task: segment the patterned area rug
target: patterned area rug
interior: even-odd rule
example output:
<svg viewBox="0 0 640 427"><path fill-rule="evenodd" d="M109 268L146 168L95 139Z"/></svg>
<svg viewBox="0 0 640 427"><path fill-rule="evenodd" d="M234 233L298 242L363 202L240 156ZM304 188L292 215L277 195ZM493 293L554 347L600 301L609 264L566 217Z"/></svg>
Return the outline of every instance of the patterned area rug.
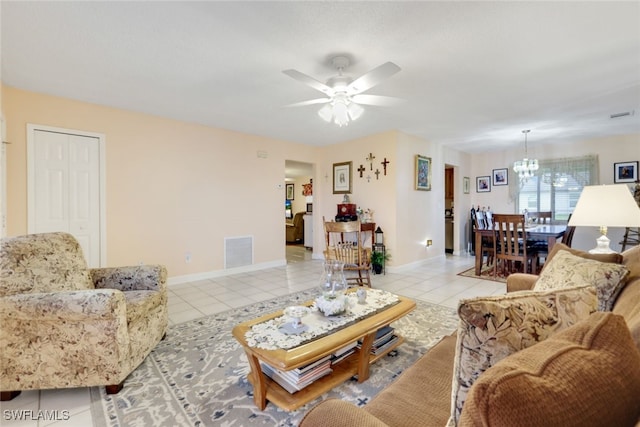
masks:
<svg viewBox="0 0 640 427"><path fill-rule="evenodd" d="M167 336L128 378L122 391L116 395L106 395L103 387L92 387L91 392L91 408L95 426L152 426L210 426L233 427L258 425L265 426L296 426L308 410L322 399L334 397L362 406L386 386L444 336L453 332L457 326L457 316L454 309L418 301L416 310L393 324L405 338L405 342L394 351L371 366L371 377L363 383L349 380L323 396L293 412L285 412L269 402L263 412L253 405L252 385L247 381L249 366L244 352L231 333L233 326L243 321L312 299L316 296L316 290L308 290L169 327Z"/></svg>
<svg viewBox="0 0 640 427"><path fill-rule="evenodd" d="M475 274L475 267L471 268L460 273L457 274L461 276L476 278L506 283L507 277L503 272L501 268L498 268L497 275L494 276L494 269L493 265L487 267L486 264L483 264L480 275L479 276Z"/></svg>

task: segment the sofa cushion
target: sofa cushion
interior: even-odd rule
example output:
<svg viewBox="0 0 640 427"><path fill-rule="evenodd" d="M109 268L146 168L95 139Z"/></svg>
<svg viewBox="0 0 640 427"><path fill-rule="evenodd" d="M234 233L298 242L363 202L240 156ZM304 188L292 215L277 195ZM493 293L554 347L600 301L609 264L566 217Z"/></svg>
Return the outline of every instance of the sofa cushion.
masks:
<svg viewBox="0 0 640 427"><path fill-rule="evenodd" d="M558 252L541 273L532 290L546 290L588 285L596 285L599 304L597 308L601 311L611 311L616 298L624 285L626 277L629 271L624 265L597 261L576 256L567 251L562 250Z"/></svg>
<svg viewBox="0 0 640 427"><path fill-rule="evenodd" d="M552 336L543 342L526 349L503 360L485 372L469 391L460 420L461 426L580 426L591 425L614 426L631 426L637 422L640 412L640 354L635 347L623 318L611 313L595 313L576 325Z"/></svg>
<svg viewBox="0 0 640 427"><path fill-rule="evenodd" d="M543 267L543 271L556 254L560 251L565 251L569 252L574 255L582 258L596 260L596 261L614 263L618 264L622 263L623 259L622 255L618 253L594 254L584 251L572 248L562 243L556 243L552 248L545 261L545 265Z"/></svg>
<svg viewBox="0 0 640 427"><path fill-rule="evenodd" d="M613 311L614 313L624 316L637 348L640 350L640 246L636 246L623 252L623 264L628 268L630 273L626 280L626 284L616 300Z"/></svg>
<svg viewBox="0 0 640 427"><path fill-rule="evenodd" d="M502 296L494 296L470 299L460 301L458 312L460 318L457 337L452 384L451 421L457 424L469 389L481 374L501 360L512 354L546 339L556 332L568 328L597 310L597 300L595 287L591 286L579 287L540 292L530 291L516 292Z"/></svg>

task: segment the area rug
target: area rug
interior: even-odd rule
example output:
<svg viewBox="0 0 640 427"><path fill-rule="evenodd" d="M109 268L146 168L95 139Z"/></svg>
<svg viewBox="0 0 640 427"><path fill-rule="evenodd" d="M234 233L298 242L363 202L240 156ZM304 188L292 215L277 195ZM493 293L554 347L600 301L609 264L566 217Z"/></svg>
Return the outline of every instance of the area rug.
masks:
<svg viewBox="0 0 640 427"><path fill-rule="evenodd" d="M498 268L497 275L494 276L494 269L493 265L489 266L483 264L480 275L475 275L475 267L471 268L460 273L457 275L468 277L482 279L506 283L507 277L503 272L501 268Z"/></svg>
<svg viewBox="0 0 640 427"><path fill-rule="evenodd" d="M115 395L106 395L103 387L91 387L91 407L94 425L102 427L167 426L210 426L233 427L260 425L265 426L296 426L308 410L323 399L334 397L362 406L439 341L444 336L453 332L457 325L457 316L454 309L419 301L415 310L392 325L405 337L405 342L395 350L371 366L371 377L361 384L352 379L297 410L289 412L280 409L270 402L263 412L256 408L253 402L253 389L247 378L250 369L244 352L231 333L233 326L239 323L288 306L313 299L316 295L315 289L297 293L191 321L170 327L166 337L128 378L122 391Z"/></svg>

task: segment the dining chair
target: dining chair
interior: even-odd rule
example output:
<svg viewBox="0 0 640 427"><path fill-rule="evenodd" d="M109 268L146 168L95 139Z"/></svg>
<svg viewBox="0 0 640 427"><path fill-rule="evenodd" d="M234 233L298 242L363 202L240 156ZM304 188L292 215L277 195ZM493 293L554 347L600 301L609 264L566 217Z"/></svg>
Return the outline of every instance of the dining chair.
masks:
<svg viewBox="0 0 640 427"><path fill-rule="evenodd" d="M525 219L525 215L513 214L494 214L493 217L496 229L496 245L495 250L496 262L494 266L494 277L497 273L498 262L502 261L502 267L504 274L514 272L514 266L518 262L522 263L524 273L530 272L529 264L533 265L535 256L537 256L536 250L528 246L526 236Z"/></svg>
<svg viewBox="0 0 640 427"><path fill-rule="evenodd" d="M536 219L537 223L540 224L551 224L553 219L553 212L549 211L543 211L539 212L531 213L528 215Z"/></svg>
<svg viewBox="0 0 640 427"><path fill-rule="evenodd" d="M323 218L326 248L324 252L325 259L330 260L337 260L344 263L344 270L346 278L348 284L352 284L371 287L370 271L371 267L370 263L371 255L371 249L364 247L361 232L361 225L360 221L335 222L328 222ZM346 272L356 272L358 276L348 276Z"/></svg>
<svg viewBox="0 0 640 427"><path fill-rule="evenodd" d="M562 243L568 246L569 247L571 247L573 236L575 232L576 228L576 226L567 226L566 230L562 238ZM572 213L571 215L570 213L567 219L567 223L570 221Z"/></svg>
<svg viewBox="0 0 640 427"><path fill-rule="evenodd" d="M477 210L472 213L475 225L475 232L481 235L480 248L476 247L476 251L481 251L480 255L484 260L484 255L487 254L487 267L491 266L495 261L495 255L496 247L495 242L496 236L494 230L493 214L489 211L483 211Z"/></svg>

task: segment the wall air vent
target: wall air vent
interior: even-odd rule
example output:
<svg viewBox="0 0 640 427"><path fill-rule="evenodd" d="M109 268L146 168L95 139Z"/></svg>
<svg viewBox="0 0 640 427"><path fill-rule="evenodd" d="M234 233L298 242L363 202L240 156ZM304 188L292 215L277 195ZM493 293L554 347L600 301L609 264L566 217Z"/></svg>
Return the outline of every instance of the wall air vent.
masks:
<svg viewBox="0 0 640 427"><path fill-rule="evenodd" d="M244 237L228 237L224 239L224 265L225 269L247 266L253 264L253 236L248 236Z"/></svg>

